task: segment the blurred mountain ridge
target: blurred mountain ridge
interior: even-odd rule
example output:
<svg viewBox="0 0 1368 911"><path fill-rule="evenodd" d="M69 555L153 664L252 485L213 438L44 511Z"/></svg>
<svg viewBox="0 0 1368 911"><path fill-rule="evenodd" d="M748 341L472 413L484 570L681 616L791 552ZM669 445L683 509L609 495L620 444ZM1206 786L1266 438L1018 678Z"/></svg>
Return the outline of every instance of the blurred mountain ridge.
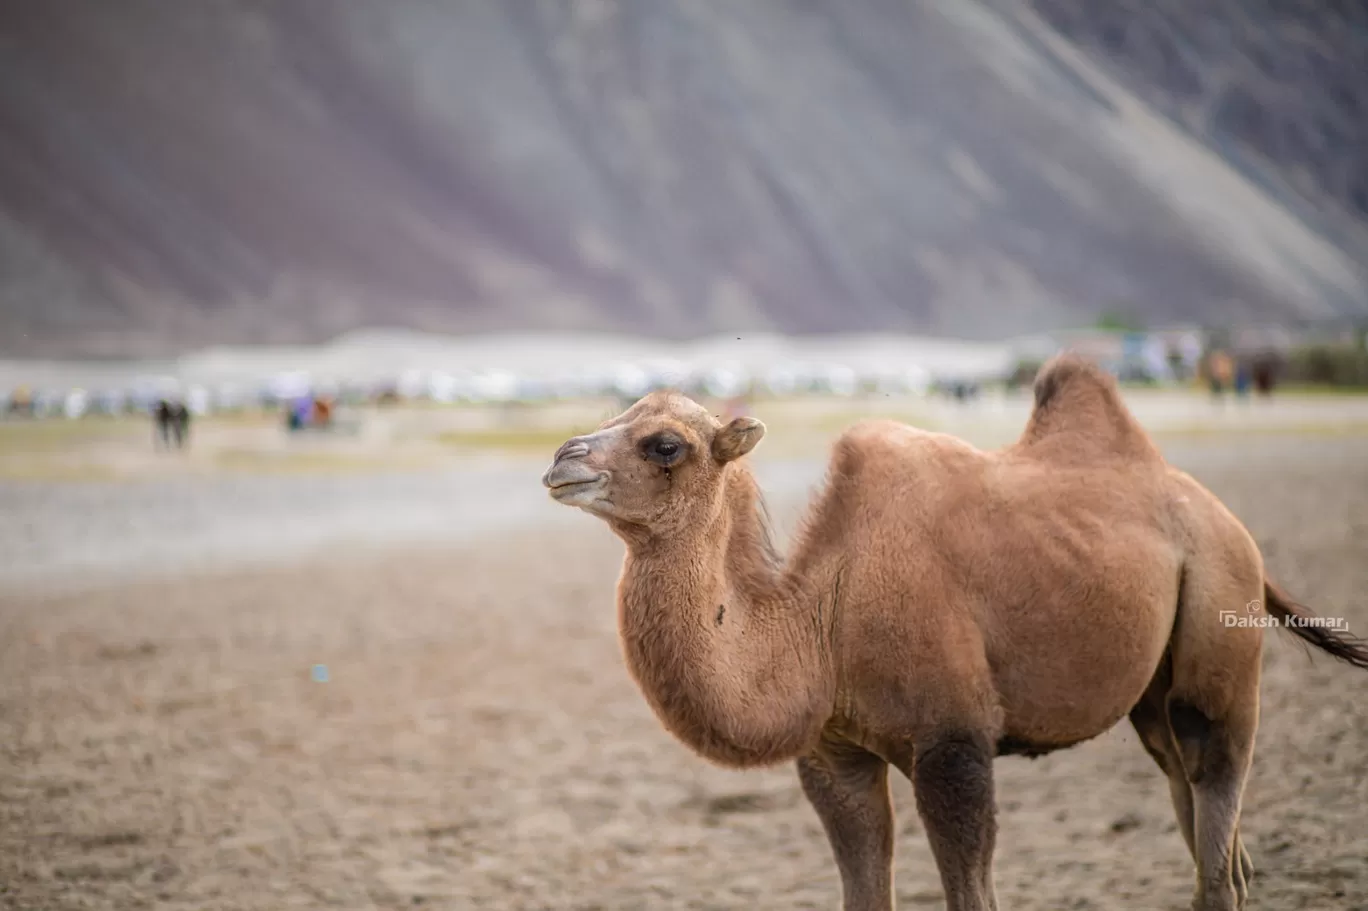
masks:
<svg viewBox="0 0 1368 911"><path fill-rule="evenodd" d="M795 333L893 331L987 339L1092 322L1104 311L1146 324L1340 320L1368 315L1364 123L1365 102L1362 7L1340 2L1302 13L1290 2L1094 6L1078 0L876 0L722 3L393 0L384 4L125 0L117 5L49 0L0 7L0 353L28 355L155 355L215 344L313 343L371 325L450 333L572 329L689 338L727 330ZM1186 69L1165 68L1166 45L1165 35ZM1219 41L1223 14L1239 39Z"/></svg>

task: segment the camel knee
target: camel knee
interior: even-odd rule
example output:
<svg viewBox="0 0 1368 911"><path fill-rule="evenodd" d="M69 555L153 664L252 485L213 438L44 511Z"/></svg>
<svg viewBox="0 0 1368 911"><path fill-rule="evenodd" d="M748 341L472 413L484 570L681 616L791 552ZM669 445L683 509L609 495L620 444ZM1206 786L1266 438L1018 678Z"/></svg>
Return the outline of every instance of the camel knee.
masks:
<svg viewBox="0 0 1368 911"><path fill-rule="evenodd" d="M1170 723L1163 713L1162 702L1157 706L1151 701L1147 699L1136 705L1129 714L1129 718L1139 737L1142 747L1165 775L1171 776L1182 773L1177 767L1176 758L1173 754Z"/></svg>
<svg viewBox="0 0 1368 911"><path fill-rule="evenodd" d="M1213 780L1224 780L1232 776L1242 777L1247 759L1252 747L1253 732L1251 727L1242 723L1237 717L1215 720L1192 704L1182 699L1170 699L1167 708L1168 719L1183 772L1194 787Z"/></svg>
<svg viewBox="0 0 1368 911"><path fill-rule="evenodd" d="M819 754L798 758L797 768L802 790L822 820L834 842L886 843L891 852L892 843L892 821L887 782L887 763L871 754L838 758Z"/></svg>
<svg viewBox="0 0 1368 911"><path fill-rule="evenodd" d="M1167 707L1168 718L1184 773L1189 782L1195 783L1203 779L1212 735L1212 723L1206 715L1189 703L1179 700L1171 700Z"/></svg>

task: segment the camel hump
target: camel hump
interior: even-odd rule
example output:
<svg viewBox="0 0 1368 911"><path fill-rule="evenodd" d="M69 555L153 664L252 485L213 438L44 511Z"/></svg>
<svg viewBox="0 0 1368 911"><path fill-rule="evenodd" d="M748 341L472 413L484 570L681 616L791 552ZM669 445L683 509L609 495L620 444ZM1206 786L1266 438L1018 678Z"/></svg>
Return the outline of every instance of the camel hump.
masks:
<svg viewBox="0 0 1368 911"><path fill-rule="evenodd" d="M1115 378L1098 364L1079 354L1065 351L1051 358L1040 368L1034 383L1034 403L1032 413L1019 445L1038 454L1073 460L1107 457L1159 457L1159 451L1124 402Z"/></svg>
<svg viewBox="0 0 1368 911"><path fill-rule="evenodd" d="M1105 391L1119 395L1114 377L1093 361L1075 353L1065 352L1048 359L1038 371L1033 388L1036 411L1048 408L1062 396L1072 391L1076 393L1080 387L1090 391Z"/></svg>

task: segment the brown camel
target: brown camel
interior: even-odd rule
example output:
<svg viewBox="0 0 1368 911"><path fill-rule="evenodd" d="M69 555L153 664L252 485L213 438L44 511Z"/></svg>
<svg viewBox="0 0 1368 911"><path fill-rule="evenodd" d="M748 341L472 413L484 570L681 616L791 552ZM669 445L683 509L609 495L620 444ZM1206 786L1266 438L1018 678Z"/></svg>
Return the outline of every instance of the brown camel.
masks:
<svg viewBox="0 0 1368 911"><path fill-rule="evenodd" d="M1170 466L1125 406L1111 377L1085 360L1067 354L1049 362L1036 379L1034 412L1018 442L988 453L952 437L882 420L856 423L834 442L825 488L812 505L787 562L773 548L761 494L745 459L766 432L761 421L743 416L724 424L682 394L653 392L593 433L566 441L542 479L554 499L602 518L627 546L616 602L627 667L664 726L697 754L724 766L753 767L795 759L802 787L823 824L839 867L846 911L891 909L894 829L887 784L890 763L911 779L950 911L997 909L991 869L996 829L992 761L996 755L1040 755L1096 737L1127 716L1169 782L1178 822L1195 862L1197 911L1243 908L1254 868L1238 833L1241 802L1258 720L1262 625L1224 623L1222 612L1270 618L1338 658L1368 669L1368 647L1346 634L1304 622L1314 616L1267 579L1259 550L1241 523L1197 481Z"/></svg>

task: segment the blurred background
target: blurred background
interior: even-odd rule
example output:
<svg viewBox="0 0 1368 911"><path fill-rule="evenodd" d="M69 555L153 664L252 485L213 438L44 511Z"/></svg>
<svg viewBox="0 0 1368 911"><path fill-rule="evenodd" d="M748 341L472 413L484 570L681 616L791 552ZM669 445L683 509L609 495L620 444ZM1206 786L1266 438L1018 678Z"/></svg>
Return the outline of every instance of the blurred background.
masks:
<svg viewBox="0 0 1368 911"><path fill-rule="evenodd" d="M601 526L549 502L537 479L556 448L656 388L679 388L723 414L755 413L770 429L754 460L785 534L818 481L834 434L863 416L893 417L995 447L1021 432L1037 366L1065 347L1087 353L1119 377L1131 406L1176 463L1213 488L1250 525L1276 575L1322 613L1368 625L1368 8L1359 2L1064 0L706 0L116 1L14 0L0 5L0 907L832 908L839 890L824 838L788 770L738 775L704 766L658 730L618 658L611 599L622 547ZM1000 896L1015 908L1185 908L1190 875L1160 779L1127 727L1075 752L1002 765ZM1368 827L1351 813L1368 798L1368 712L1343 669L1270 645L1265 728L1246 832L1270 909L1368 907ZM900 899L912 907L942 900L903 782ZM1280 774L1315 760L1315 777Z"/></svg>

